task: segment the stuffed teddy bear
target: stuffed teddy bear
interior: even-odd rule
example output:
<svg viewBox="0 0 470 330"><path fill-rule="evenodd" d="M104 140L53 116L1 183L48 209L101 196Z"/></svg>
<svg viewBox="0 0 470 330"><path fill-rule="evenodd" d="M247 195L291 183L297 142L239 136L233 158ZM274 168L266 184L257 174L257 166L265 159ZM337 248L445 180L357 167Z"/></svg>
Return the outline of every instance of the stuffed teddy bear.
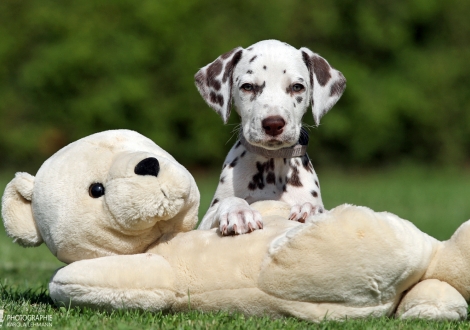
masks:
<svg viewBox="0 0 470 330"><path fill-rule="evenodd" d="M287 220L290 208L282 202L266 201L251 204L263 215L264 229L244 235L224 237L216 230L191 230L196 225L199 194L194 179L185 168L150 140L133 131L117 130L94 134L64 147L44 163L35 177L19 172L7 186L2 201L2 215L7 234L22 246L36 246L44 242L57 258L69 264L55 272L49 284L50 295L57 305L85 306L102 309L131 309L181 311L192 309L207 311L225 310L241 312L250 315L293 316L311 321L391 315L407 318L421 318L454 320L467 318L467 301L470 297L470 222L464 223L449 241L441 242L421 232L411 223L387 212L377 213L365 207L342 205L322 214L311 217L304 224Z"/></svg>
<svg viewBox="0 0 470 330"><path fill-rule="evenodd" d="M193 229L196 223L200 196L195 181L188 171L169 154L149 139L135 132L126 130L116 130L95 134L79 140L61 149L42 165L35 177L27 173L17 173L15 177L6 187L2 202L2 215L7 234L22 246L36 246L44 242L59 260L69 263L79 260L115 255L144 253L150 246L169 239L177 233Z"/></svg>

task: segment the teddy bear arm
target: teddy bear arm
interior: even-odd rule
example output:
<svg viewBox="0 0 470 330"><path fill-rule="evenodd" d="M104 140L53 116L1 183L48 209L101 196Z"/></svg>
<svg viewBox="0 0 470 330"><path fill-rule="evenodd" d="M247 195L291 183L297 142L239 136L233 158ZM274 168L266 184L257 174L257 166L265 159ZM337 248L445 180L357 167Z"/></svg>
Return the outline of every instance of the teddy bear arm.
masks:
<svg viewBox="0 0 470 330"><path fill-rule="evenodd" d="M470 220L461 225L450 239L444 242L433 258L432 262L423 278L426 279L435 279L446 282L456 289L467 301L470 300L470 276L468 275L470 272Z"/></svg>
<svg viewBox="0 0 470 330"><path fill-rule="evenodd" d="M422 318L434 320L462 320L466 319L468 306L463 296L453 287L447 283L436 279L428 279L418 283L409 291L405 295L399 305L396 313L397 317L405 319L408 318Z"/></svg>
<svg viewBox="0 0 470 330"><path fill-rule="evenodd" d="M112 256L77 261L58 270L52 278L49 284L50 295L57 306L87 306L93 308L105 310L118 309L141 309L153 311L170 309L175 300L174 272L169 263L159 255L147 253L148 254Z"/></svg>

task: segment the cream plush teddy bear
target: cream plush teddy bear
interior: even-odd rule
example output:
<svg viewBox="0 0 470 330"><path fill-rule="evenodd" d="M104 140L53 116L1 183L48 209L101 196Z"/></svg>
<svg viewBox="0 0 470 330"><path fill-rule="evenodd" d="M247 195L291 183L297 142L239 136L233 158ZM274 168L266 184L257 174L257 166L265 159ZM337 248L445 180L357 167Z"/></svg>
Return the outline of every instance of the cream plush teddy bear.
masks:
<svg viewBox="0 0 470 330"><path fill-rule="evenodd" d="M193 176L167 153L148 139L132 131L119 130L98 133L77 141L62 149L45 162L35 177L19 172L6 188L2 201L2 215L8 235L23 246L36 246L44 242L58 259L70 264L58 270L51 279L49 286L50 295L58 305L87 306L103 309L131 309L183 311L189 308L207 311L225 310L241 312L250 315L294 316L311 321L388 315L453 320L466 318L470 287L470 222L463 224L449 241L440 242L418 230L413 224L390 213L377 213L365 207L342 205L307 220L305 224L286 220L290 210L287 204L271 201L259 202L252 205L263 215L264 229L245 235L223 237L214 229L209 231L191 230L196 224L199 195Z"/></svg>

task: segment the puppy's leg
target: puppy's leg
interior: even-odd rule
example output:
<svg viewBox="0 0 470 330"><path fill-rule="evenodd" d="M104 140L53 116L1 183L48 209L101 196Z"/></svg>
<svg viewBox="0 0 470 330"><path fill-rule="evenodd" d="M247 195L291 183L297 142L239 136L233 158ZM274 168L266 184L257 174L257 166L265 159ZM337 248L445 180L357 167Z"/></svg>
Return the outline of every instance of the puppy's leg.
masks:
<svg viewBox="0 0 470 330"><path fill-rule="evenodd" d="M290 168L287 177L286 191L282 198L285 201L292 205L289 220L304 222L308 218L317 214L325 212L321 197L318 178L309 159L308 155L304 155L301 159L291 159L289 164Z"/></svg>

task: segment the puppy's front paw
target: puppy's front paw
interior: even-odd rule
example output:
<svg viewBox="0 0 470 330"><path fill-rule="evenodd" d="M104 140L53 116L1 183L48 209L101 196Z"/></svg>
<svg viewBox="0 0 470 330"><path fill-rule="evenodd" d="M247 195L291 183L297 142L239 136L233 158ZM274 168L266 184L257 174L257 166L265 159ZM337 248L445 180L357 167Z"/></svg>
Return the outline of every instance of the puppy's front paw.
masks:
<svg viewBox="0 0 470 330"><path fill-rule="evenodd" d="M258 229L262 229L263 227L262 219L261 214L257 211L248 206L237 206L230 209L220 214L219 223L219 228L222 235L235 235L248 233Z"/></svg>
<svg viewBox="0 0 470 330"><path fill-rule="evenodd" d="M291 209L289 220L297 221L303 223L305 222L308 217L324 212L324 208L321 206L315 206L308 202L301 205L294 205Z"/></svg>

